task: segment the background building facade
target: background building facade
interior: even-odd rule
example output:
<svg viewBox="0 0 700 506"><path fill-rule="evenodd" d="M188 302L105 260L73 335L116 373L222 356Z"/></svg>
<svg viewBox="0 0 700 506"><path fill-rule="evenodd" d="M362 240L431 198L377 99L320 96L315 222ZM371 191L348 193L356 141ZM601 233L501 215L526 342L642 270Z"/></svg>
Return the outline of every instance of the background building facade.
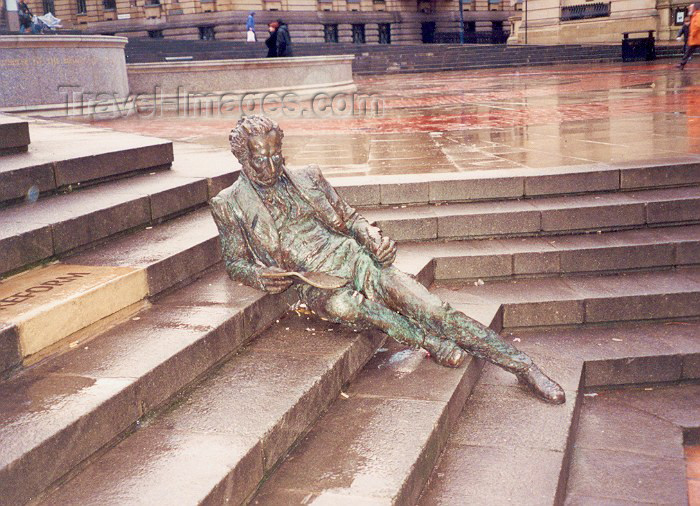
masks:
<svg viewBox="0 0 700 506"><path fill-rule="evenodd" d="M427 42L458 42L459 25L458 0L450 0L28 0L28 4L35 13L41 14L50 11L64 22L64 26L94 33L141 37L189 39L245 40L245 21L250 11L256 11L256 29L260 40L267 36L266 23L281 17L289 24L295 42L341 42L401 44ZM515 9L509 0L464 0L465 31L475 40L478 34L504 33L501 42L505 41L509 26L508 19ZM480 36L480 42L488 42L492 40Z"/></svg>
<svg viewBox="0 0 700 506"><path fill-rule="evenodd" d="M517 38L518 42L524 42L526 29L528 44L619 43L624 32L645 31L654 30L657 41L674 41L690 1L684 0L613 0L604 2L580 0L527 0L527 17L523 16L523 20L518 29Z"/></svg>

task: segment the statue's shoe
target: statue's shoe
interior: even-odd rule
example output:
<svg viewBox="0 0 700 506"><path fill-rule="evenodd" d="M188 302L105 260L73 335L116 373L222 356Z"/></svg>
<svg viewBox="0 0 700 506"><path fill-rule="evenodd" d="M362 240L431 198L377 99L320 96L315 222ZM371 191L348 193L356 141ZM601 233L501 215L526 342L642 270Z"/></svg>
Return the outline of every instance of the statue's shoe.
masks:
<svg viewBox="0 0 700 506"><path fill-rule="evenodd" d="M545 375L537 366L532 364L526 372L517 374L518 379L520 383L528 387L535 395L549 403L556 404L562 404L566 401L564 391L562 387Z"/></svg>
<svg viewBox="0 0 700 506"><path fill-rule="evenodd" d="M423 346L428 351L429 351L433 359L439 364L443 366L455 368L460 367L467 355L454 341L447 339L442 339L428 336L425 340Z"/></svg>

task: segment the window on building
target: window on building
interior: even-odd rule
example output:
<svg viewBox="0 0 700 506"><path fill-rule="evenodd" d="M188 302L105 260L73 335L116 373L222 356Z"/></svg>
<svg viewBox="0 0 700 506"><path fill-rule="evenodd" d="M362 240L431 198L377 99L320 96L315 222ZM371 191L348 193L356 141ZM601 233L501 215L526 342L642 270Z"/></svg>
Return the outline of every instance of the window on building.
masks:
<svg viewBox="0 0 700 506"><path fill-rule="evenodd" d="M417 12L428 13L432 13L434 9L433 8L433 3L428 0L417 0Z"/></svg>
<svg viewBox="0 0 700 506"><path fill-rule="evenodd" d="M391 27L390 23L378 23L379 39L379 44L391 44Z"/></svg>
<svg viewBox="0 0 700 506"><path fill-rule="evenodd" d="M476 32L476 22L474 21L468 21L464 23L465 28L465 32Z"/></svg>
<svg viewBox="0 0 700 506"><path fill-rule="evenodd" d="M503 30L503 21L493 21L492 24L492 31L497 32L502 32Z"/></svg>
<svg viewBox="0 0 700 506"><path fill-rule="evenodd" d="M215 31L213 26L201 26L203 27L198 27L199 33L199 39L202 40L215 40Z"/></svg>
<svg viewBox="0 0 700 506"><path fill-rule="evenodd" d="M42 5L43 3L43 13L45 14L50 12L51 14L55 13L54 1L52 0L43 0Z"/></svg>
<svg viewBox="0 0 700 506"><path fill-rule="evenodd" d="M328 43L339 43L338 32L338 24L324 24L324 41Z"/></svg>
<svg viewBox="0 0 700 506"><path fill-rule="evenodd" d="M103 0L103 6L105 11L117 10L116 9L116 0Z"/></svg>
<svg viewBox="0 0 700 506"><path fill-rule="evenodd" d="M353 43L360 44L365 43L365 24L352 24L352 39Z"/></svg>
<svg viewBox="0 0 700 506"><path fill-rule="evenodd" d="M77 0L77 13L79 14L83 14L87 13L86 0Z"/></svg>
<svg viewBox="0 0 700 506"><path fill-rule="evenodd" d="M151 5L152 6L160 5L160 0L145 0L145 5L147 6Z"/></svg>
<svg viewBox="0 0 700 506"><path fill-rule="evenodd" d="M161 30L148 30L148 34L149 38L159 39L164 38L163 31Z"/></svg>

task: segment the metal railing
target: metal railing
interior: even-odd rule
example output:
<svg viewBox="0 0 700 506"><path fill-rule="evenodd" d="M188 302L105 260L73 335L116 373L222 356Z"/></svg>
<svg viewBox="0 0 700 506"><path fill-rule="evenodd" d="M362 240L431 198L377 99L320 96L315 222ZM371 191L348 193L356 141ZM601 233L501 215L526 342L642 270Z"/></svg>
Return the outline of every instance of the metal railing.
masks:
<svg viewBox="0 0 700 506"><path fill-rule="evenodd" d="M581 4L561 7L561 21L567 21L605 17L610 16L610 2L598 2L600 3Z"/></svg>

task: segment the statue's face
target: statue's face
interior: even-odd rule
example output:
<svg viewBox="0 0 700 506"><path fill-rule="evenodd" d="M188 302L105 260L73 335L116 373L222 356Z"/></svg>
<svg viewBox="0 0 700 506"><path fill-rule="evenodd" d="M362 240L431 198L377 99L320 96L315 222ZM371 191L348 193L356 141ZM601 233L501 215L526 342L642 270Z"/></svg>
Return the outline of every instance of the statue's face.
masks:
<svg viewBox="0 0 700 506"><path fill-rule="evenodd" d="M270 186L276 183L281 174L283 165L282 148L282 144L280 135L276 130L272 130L264 135L251 136L248 141L249 157L248 162L243 166L243 170L247 177L257 184L264 186Z"/></svg>

